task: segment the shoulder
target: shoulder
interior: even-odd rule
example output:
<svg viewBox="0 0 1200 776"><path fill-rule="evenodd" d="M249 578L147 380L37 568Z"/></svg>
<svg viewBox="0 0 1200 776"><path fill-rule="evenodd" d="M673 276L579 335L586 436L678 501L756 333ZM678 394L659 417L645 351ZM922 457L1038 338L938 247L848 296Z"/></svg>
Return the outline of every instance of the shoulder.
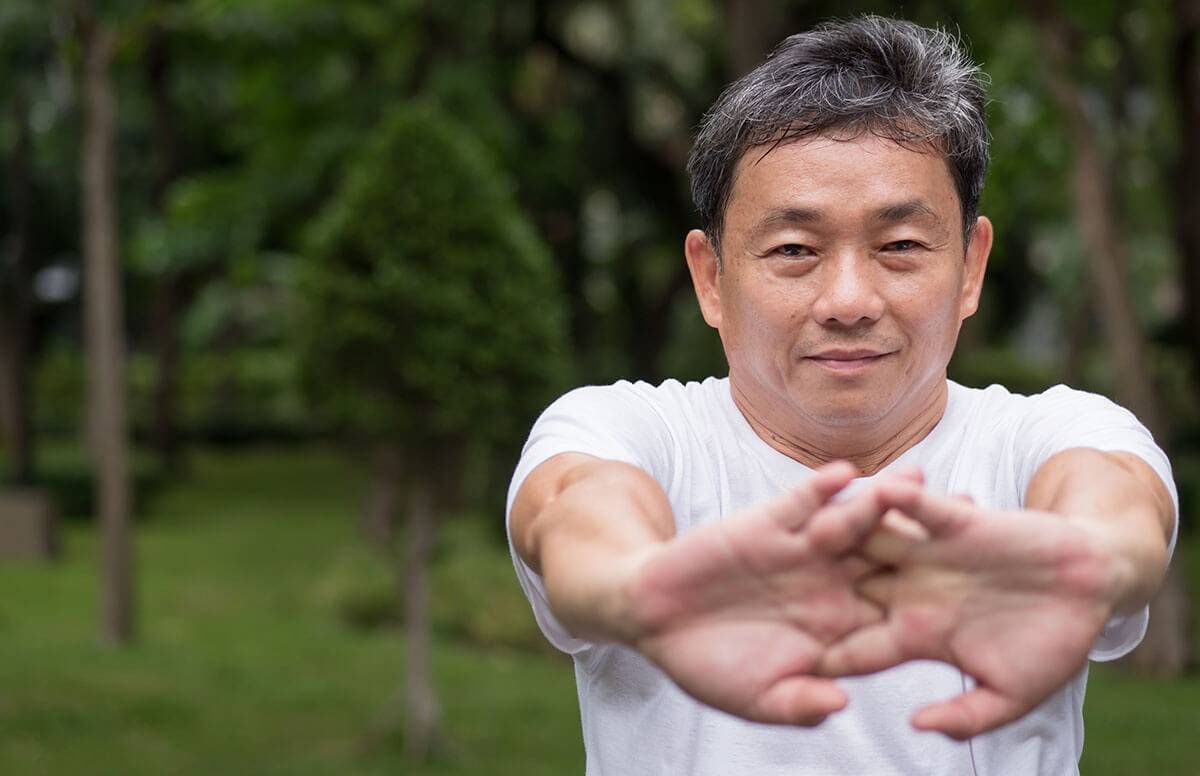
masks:
<svg viewBox="0 0 1200 776"><path fill-rule="evenodd" d="M963 402L971 407L979 432L994 444L1002 443L1020 458L1040 462L1056 452L1071 447L1090 447L1102 450L1121 450L1154 457L1162 457L1148 429L1129 411L1105 396L1059 384L1037 393L1027 395L1011 392L1002 386L992 385L980 390L956 386Z"/></svg>
<svg viewBox="0 0 1200 776"><path fill-rule="evenodd" d="M951 383L951 397L963 407L973 431L971 438L974 444L994 449L1001 456L1010 456L1027 478L1031 471L1052 455L1064 449L1079 447L1130 452L1159 462L1164 458L1148 429L1130 412L1105 396L1059 384L1034 394L1015 393L1000 385L992 385L982 389L968 388Z"/></svg>
<svg viewBox="0 0 1200 776"><path fill-rule="evenodd" d="M1104 395L1060 385L1056 385L1038 393L1029 395L1014 394L999 386L992 386L980 392L987 395L981 412L994 438L1003 439L1013 454L1023 492L1038 467L1056 453L1073 448L1090 448L1104 451L1130 453L1142 459L1157 471L1170 491L1174 489L1169 461L1151 433L1134 414Z"/></svg>
<svg viewBox="0 0 1200 776"><path fill-rule="evenodd" d="M702 382L681 382L670 378L656 385L648 382L623 380L607 385L589 385L576 388L563 395L548 407L543 416L565 413L615 415L617 420L627 419L631 416L654 417L669 428L685 422L687 418L715 402L718 386L726 382L722 379L710 378Z"/></svg>
<svg viewBox="0 0 1200 776"><path fill-rule="evenodd" d="M1132 414L1112 400L1101 394L1074 388L1061 384L1057 384L1039 393L1028 395L1014 394L1027 411L1037 411L1066 414L1067 415L1099 411L1116 413L1120 415L1132 417Z"/></svg>
<svg viewBox="0 0 1200 776"><path fill-rule="evenodd" d="M674 480L683 448L691 448L691 430L704 424L702 420L719 395L719 387L724 381L710 379L700 383L682 383L672 379L656 385L645 382L620 381L609 385L590 385L573 389L552 403L535 422L522 452L517 479L541 462L559 453L577 452L608 460L622 461L646 470L666 487Z"/></svg>
<svg viewBox="0 0 1200 776"><path fill-rule="evenodd" d="M1104 418L1119 425L1138 424L1133 414L1105 396L1059 384L1037 393L1023 394L1013 392L1001 385L993 384L983 388L971 388L950 382L952 395L971 409L984 421L994 425L1002 425L1016 430L1022 422L1071 422L1085 417Z"/></svg>

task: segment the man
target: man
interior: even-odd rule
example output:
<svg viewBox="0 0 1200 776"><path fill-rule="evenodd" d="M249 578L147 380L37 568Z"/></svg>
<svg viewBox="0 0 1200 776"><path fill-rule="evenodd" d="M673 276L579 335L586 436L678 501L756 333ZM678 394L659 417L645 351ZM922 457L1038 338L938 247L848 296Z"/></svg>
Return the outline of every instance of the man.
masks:
<svg viewBox="0 0 1200 776"><path fill-rule="evenodd" d="M788 38L760 67L728 88L704 119L688 165L703 227L686 235L685 253L705 320L719 331L729 365L728 379L579 388L554 403L535 424L512 483L508 520L518 575L547 638L574 657L589 774L1076 774L1087 659L1115 659L1137 645L1147 624L1146 604L1163 577L1173 541L1177 501L1166 459L1137 419L1102 397L1058 387L1033 397L962 387L945 379L960 325L977 308L993 227L976 212L988 159L981 76L948 34L897 21L868 16Z"/></svg>

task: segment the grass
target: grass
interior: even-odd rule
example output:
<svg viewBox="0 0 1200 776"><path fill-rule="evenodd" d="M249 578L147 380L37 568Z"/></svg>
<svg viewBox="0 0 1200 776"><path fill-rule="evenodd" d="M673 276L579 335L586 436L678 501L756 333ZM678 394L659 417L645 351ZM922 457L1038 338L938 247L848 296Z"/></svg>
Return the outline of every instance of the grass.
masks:
<svg viewBox="0 0 1200 776"><path fill-rule="evenodd" d="M1200 679L1195 673L1181 681L1138 679L1108 666L1092 664L1085 704L1085 746L1079 770L1086 776L1196 776L1200 771Z"/></svg>
<svg viewBox="0 0 1200 776"><path fill-rule="evenodd" d="M400 740L393 735L366 746L400 686L404 648L397 628L361 629L348 624L339 607L348 567L360 569L360 586L389 579L359 541L354 517L362 490L359 474L331 452L274 450L197 458L191 479L163 490L148 506L138 532L140 639L127 650L103 646L98 640L97 544L92 525L68 523L65 559L54 565L5 563L0 570L0 766L2 774L436 774L556 774L582 771L577 708L569 664L544 653L469 645L445 635L439 642L435 666L447 723L447 746L431 766L414 770L403 761ZM508 560L492 551L494 565ZM519 596L513 580L508 596Z"/></svg>
<svg viewBox="0 0 1200 776"><path fill-rule="evenodd" d="M303 774L443 776L453 774L579 774L584 768L572 671L565 659L536 647L537 637L503 551L474 523L447 524L435 584L438 639L435 667L447 724L447 743L433 763L420 769L405 764L398 735L384 735L368 746L400 686L404 649L395 619L391 572L383 560L362 545L355 521L363 490L362 474L333 452L315 448L197 453L189 479L163 484L145 504L137 532L141 636L134 647L116 649L98 643L97 545L93 526L81 521L67 522L64 558L56 564L0 563L0 775ZM1200 774L1200 677L1166 683L1138 679L1096 665L1089 688L1083 774L1102 776ZM1200 556L1200 543L1191 541L1188 556Z"/></svg>

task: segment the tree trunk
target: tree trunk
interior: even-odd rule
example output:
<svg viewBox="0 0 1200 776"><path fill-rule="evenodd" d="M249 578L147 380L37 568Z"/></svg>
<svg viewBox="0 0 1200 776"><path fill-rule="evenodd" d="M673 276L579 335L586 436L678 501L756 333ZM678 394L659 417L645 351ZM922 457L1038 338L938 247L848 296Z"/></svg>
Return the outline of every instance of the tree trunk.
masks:
<svg viewBox="0 0 1200 776"><path fill-rule="evenodd" d="M1142 420L1162 441L1165 431L1149 366L1146 340L1128 289L1128 257L1119 226L1122 220L1109 170L1083 108L1082 96L1076 87L1058 76L1051 78L1059 105L1063 109L1074 152L1070 174L1072 212L1074 220L1086 247L1089 277L1103 331L1110 352L1115 391L1122 403Z"/></svg>
<svg viewBox="0 0 1200 776"><path fill-rule="evenodd" d="M1091 339L1093 323L1091 306L1088 299L1084 297L1077 300L1065 311L1065 350L1063 361L1062 379L1067 385L1078 386L1083 382L1085 367L1087 346Z"/></svg>
<svg viewBox="0 0 1200 776"><path fill-rule="evenodd" d="M0 427L6 435L12 465L11 480L18 486L31 485L34 475L34 459L31 416L33 409L29 389L29 371L32 305L30 282L30 251L32 200L31 146L28 102L19 90L11 95L12 119L17 130L16 141L9 159L8 174L12 191L11 212L11 230L0 259L7 264L7 272L0 271ZM6 274L9 282L1 282Z"/></svg>
<svg viewBox="0 0 1200 776"><path fill-rule="evenodd" d="M188 298L188 285L177 268L169 266L156 281L152 306L152 343L157 369L153 400L154 415L152 439L164 469L175 474L183 467L178 418L180 351L180 319ZM162 216L167 208L167 192L180 171L174 104L170 92L170 78L172 70L172 52L168 33L160 21L148 29L144 73L152 108L152 165L151 208ZM156 10L162 12L162 3L155 3Z"/></svg>
<svg viewBox="0 0 1200 776"><path fill-rule="evenodd" d="M405 752L410 761L419 762L426 760L431 752L439 725L440 711L432 676L432 628L430 604L430 565L435 529L434 495L430 478L410 478L405 559L402 580L405 605L406 659L405 712Z"/></svg>
<svg viewBox="0 0 1200 776"><path fill-rule="evenodd" d="M402 466L400 454L394 447L384 446L377 450L373 461L374 475L363 519L362 532L369 542L390 555L395 537L395 516L400 507Z"/></svg>
<svg viewBox="0 0 1200 776"><path fill-rule="evenodd" d="M1200 176L1200 123L1200 60L1197 43L1200 32L1200 3L1195 0L1177 0L1178 33L1176 72L1181 125L1180 156L1175 172L1175 201L1183 307L1182 311L1184 338L1191 359L1194 394L1200 400L1200 198L1195 189L1196 176ZM1183 571L1189 565L1183 549L1177 546L1167 577L1151 603L1151 619L1143 644L1124 662L1140 674L1178 677L1194 663L1195 646L1192 642L1191 609L1187 576ZM1165 449L1171 440L1160 416L1158 427L1150 426Z"/></svg>
<svg viewBox="0 0 1200 776"><path fill-rule="evenodd" d="M1087 248L1089 272L1097 311L1111 355L1116 392L1120 401L1139 417L1165 449L1171 444L1158 401L1147 355L1147 343L1128 290L1128 255L1120 227L1122 213L1114 189L1111 173L1085 109L1083 95L1072 74L1077 68L1075 39L1065 20L1051 7L1040 5L1040 39L1047 63L1047 79L1052 94L1061 109L1074 153L1071 172L1072 214ZM1143 644L1129 661L1141 671L1168 676L1180 676L1189 661L1188 601L1181 574L1171 573L1152 603L1151 627ZM1176 557L1174 567L1179 568L1182 562Z"/></svg>
<svg viewBox="0 0 1200 776"><path fill-rule="evenodd" d="M1178 108L1179 152L1173 171L1175 218L1179 261L1180 283L1183 294L1182 329L1184 342L1189 352L1196 401L1200 402L1200 190L1196 189L1200 176L1200 0L1176 0L1174 4L1175 30L1172 79Z"/></svg>
<svg viewBox="0 0 1200 776"><path fill-rule="evenodd" d="M133 588L133 557L130 520L131 497L128 466L122 288L117 250L117 198L115 168L115 103L111 79L113 35L100 24L85 24L82 37L84 65L83 81L84 113L82 171L86 327L90 448L97 485L97 501L103 533L103 638L112 643L130 642L134 633Z"/></svg>

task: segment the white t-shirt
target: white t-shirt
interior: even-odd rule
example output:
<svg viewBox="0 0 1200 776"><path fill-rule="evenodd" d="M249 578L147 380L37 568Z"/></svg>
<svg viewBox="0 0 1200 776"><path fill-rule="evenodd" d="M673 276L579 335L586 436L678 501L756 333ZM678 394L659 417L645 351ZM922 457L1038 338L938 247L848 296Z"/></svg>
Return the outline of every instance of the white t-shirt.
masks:
<svg viewBox="0 0 1200 776"><path fill-rule="evenodd" d="M750 723L696 702L637 652L617 645L591 643L572 637L556 620L547 602L542 580L513 552L517 574L546 638L574 658L588 776L682 775L697 776L791 776L832 774L986 776L1077 774L1083 739L1082 709L1087 668L1023 719L965 743L911 729L909 718L917 708L961 693L972 682L955 667L931 661L914 661L871 676L840 680L850 699L848 707L813 729ZM709 378L702 383L620 383L575 389L552 404L534 425L509 488L508 511L524 478L540 463L562 452L578 452L637 465L653 475L670 499L678 533L766 501L811 475L811 469L768 446L752 429L731 399L728 379ZM1017 510L1037 467L1057 452L1077 446L1131 452L1157 470L1179 506L1167 458L1132 414L1103 397L1058 386L1032 397L1013 394L1000 386L972 390L950 381L946 413L929 435L889 465L916 464L924 470L926 486L937 492L970 494L979 506ZM1090 653L1093 660L1113 660L1135 648L1145 633L1148 612L1110 621Z"/></svg>

